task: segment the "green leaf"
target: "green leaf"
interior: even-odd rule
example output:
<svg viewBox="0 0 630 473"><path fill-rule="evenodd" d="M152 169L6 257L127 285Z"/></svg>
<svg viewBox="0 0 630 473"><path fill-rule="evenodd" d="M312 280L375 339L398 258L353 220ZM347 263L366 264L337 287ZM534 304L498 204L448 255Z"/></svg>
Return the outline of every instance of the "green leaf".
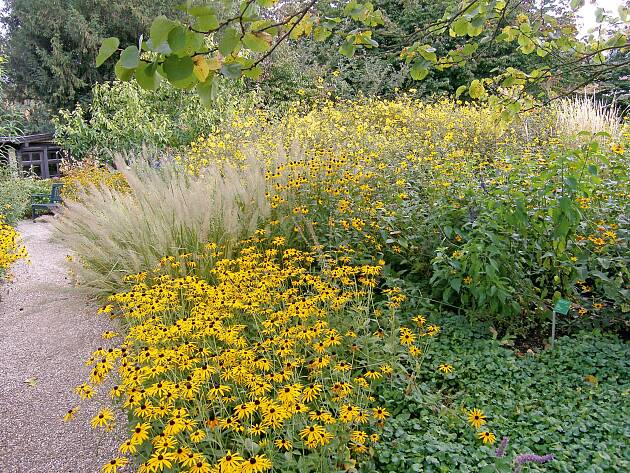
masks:
<svg viewBox="0 0 630 473"><path fill-rule="evenodd" d="M534 42L527 36L523 34L521 34L518 38L518 43L521 47L521 51L525 54L529 54L535 50L536 46Z"/></svg>
<svg viewBox="0 0 630 473"><path fill-rule="evenodd" d="M116 63L116 64L114 69L116 77L121 81L125 82L130 80L133 77L135 69L127 69L122 66L120 60Z"/></svg>
<svg viewBox="0 0 630 473"><path fill-rule="evenodd" d="M168 56L164 62L163 69L170 83L171 82L182 81L192 75L193 71L193 60L189 57Z"/></svg>
<svg viewBox="0 0 630 473"><path fill-rule="evenodd" d="M319 42L323 42L331 36L332 32L328 29L324 27L319 26L314 29L314 37L315 41Z"/></svg>
<svg viewBox="0 0 630 473"><path fill-rule="evenodd" d="M244 76L248 78L256 80L257 79L261 76L263 71L263 69L257 66L250 69L248 69L243 72L243 76Z"/></svg>
<svg viewBox="0 0 630 473"><path fill-rule="evenodd" d="M120 43L119 39L115 37L110 37L103 40L96 59L96 67L100 67L106 60L110 58L113 53L117 50Z"/></svg>
<svg viewBox="0 0 630 473"><path fill-rule="evenodd" d="M195 29L198 31L206 32L217 29L219 25L218 19L217 19L216 15L206 15L198 17L195 23Z"/></svg>
<svg viewBox="0 0 630 473"><path fill-rule="evenodd" d="M341 54L349 58L353 57L353 56L355 52L356 48L352 42L348 41L344 41L344 42L339 49L340 54Z"/></svg>
<svg viewBox="0 0 630 473"><path fill-rule="evenodd" d="M137 68L140 64L139 52L138 48L134 45L127 47L121 54L119 63L123 67L127 69L133 69Z"/></svg>
<svg viewBox="0 0 630 473"><path fill-rule="evenodd" d="M216 99L217 91L217 82L216 75L208 78L205 82L197 84L196 89L198 95L202 104L209 109Z"/></svg>
<svg viewBox="0 0 630 473"><path fill-rule="evenodd" d="M146 90L156 90L159 86L161 78L156 72L157 68L157 63L142 64L136 71L136 79L140 87Z"/></svg>
<svg viewBox="0 0 630 473"><path fill-rule="evenodd" d="M463 36L467 34L468 32L468 28L469 22L466 18L462 17L461 17L455 21L451 26L452 31L458 36Z"/></svg>
<svg viewBox="0 0 630 473"><path fill-rule="evenodd" d="M270 45L266 40L252 33L246 33L242 40L244 46L248 49L254 52L261 53L266 51L269 49Z"/></svg>
<svg viewBox="0 0 630 473"><path fill-rule="evenodd" d="M174 53L179 52L186 48L186 32L183 27L177 26L170 31L168 35L168 42L169 46Z"/></svg>
<svg viewBox="0 0 630 473"><path fill-rule="evenodd" d="M232 79L238 79L241 75L242 65L236 61L232 63L226 64L221 68L221 73L226 77Z"/></svg>
<svg viewBox="0 0 630 473"><path fill-rule="evenodd" d="M428 67L423 63L417 62L415 62L412 66L410 72L411 77L415 80L422 80L428 75L429 71Z"/></svg>
<svg viewBox="0 0 630 473"><path fill-rule="evenodd" d="M457 99L463 93L467 90L468 87L465 85L461 85L463 86L459 86L456 91L455 96Z"/></svg>
<svg viewBox="0 0 630 473"><path fill-rule="evenodd" d="M469 96L474 99L481 98L484 94L485 93L485 89L483 85L480 81L476 79L471 82L469 89Z"/></svg>
<svg viewBox="0 0 630 473"><path fill-rule="evenodd" d="M218 48L220 52L223 56L227 56L231 54L237 48L240 43L240 34L233 28L229 27L225 29L225 30L219 42Z"/></svg>
<svg viewBox="0 0 630 473"><path fill-rule="evenodd" d="M150 38L152 42L154 47L159 47L162 43L166 41L169 34L172 29L177 25L172 21L165 17L166 16L161 15L154 19L150 29Z"/></svg>
<svg viewBox="0 0 630 473"><path fill-rule="evenodd" d="M197 6L193 6L186 9L187 12L192 16L199 17L215 15L216 11L212 7L205 5L201 5Z"/></svg>
<svg viewBox="0 0 630 473"><path fill-rule="evenodd" d="M450 281L450 285L455 291L459 293L461 286L462 280L459 278L455 278L457 279L451 279Z"/></svg>

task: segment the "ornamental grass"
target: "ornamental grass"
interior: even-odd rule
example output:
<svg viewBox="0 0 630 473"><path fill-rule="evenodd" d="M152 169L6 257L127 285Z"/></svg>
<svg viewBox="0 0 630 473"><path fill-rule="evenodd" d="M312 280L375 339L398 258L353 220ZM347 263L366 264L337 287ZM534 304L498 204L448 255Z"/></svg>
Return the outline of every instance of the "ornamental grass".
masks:
<svg viewBox="0 0 630 473"><path fill-rule="evenodd" d="M77 198L68 200L59 219L55 224L59 235L70 250L77 255L73 266L78 279L85 290L97 295L107 295L118 290L124 277L153 267L165 255L200 251L209 241L223 246L228 256L238 241L253 234L259 223L268 214L269 206L265 199L265 181L261 171L253 164L244 171L226 167L221 170L210 168L196 175L190 175L180 164L144 157L126 162L120 156L116 161L117 170L125 178L125 186L109 187L107 182L82 188Z"/></svg>

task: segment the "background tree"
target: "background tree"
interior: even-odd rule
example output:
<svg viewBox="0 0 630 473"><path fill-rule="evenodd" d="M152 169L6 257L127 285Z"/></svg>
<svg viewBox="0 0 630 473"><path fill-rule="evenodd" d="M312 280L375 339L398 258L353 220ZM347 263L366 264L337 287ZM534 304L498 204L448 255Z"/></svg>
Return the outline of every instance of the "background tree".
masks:
<svg viewBox="0 0 630 473"><path fill-rule="evenodd" d="M7 59L8 86L10 94L15 100L32 99L40 100L54 111L88 99L93 84L114 78L112 63L96 69L94 64L102 39L108 36L116 36L126 43L137 43L140 34L147 30L153 18L160 13L173 13L178 0L6 0L3 12L4 33L2 39L2 49Z"/></svg>

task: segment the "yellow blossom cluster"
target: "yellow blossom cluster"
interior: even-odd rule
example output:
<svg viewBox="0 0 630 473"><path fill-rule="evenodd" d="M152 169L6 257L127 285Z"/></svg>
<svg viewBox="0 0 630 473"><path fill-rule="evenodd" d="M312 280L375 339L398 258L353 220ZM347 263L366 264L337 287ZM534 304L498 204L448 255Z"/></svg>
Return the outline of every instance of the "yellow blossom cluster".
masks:
<svg viewBox="0 0 630 473"><path fill-rule="evenodd" d="M16 230L11 226L4 222L4 218L0 213L0 277L8 270L10 265L20 259L25 259L28 257L26 249L19 241L19 236Z"/></svg>
<svg viewBox="0 0 630 473"><path fill-rule="evenodd" d="M116 373L121 381L110 392L130 413L131 427L128 439L119 447L122 455L102 467L109 473L126 462L126 455L135 455L141 460L140 472L174 471L256 473L271 470L297 471L296 458L315 458L325 471L343 468L346 461L359 462L371 453L380 428L390 413L375 400L373 386L390 376L420 338L429 339L440 330L434 326L424 327L424 316L418 318L414 327L401 327L393 313L405 297L400 290L390 289L384 309L392 312L392 317L378 317L373 290L381 276L382 265L347 265L339 254L309 252L260 246L261 238L248 242L236 257L215 262L210 282L196 276L172 273L191 267L186 264L173 268L172 263L183 258L165 257L157 269L129 278L130 290L114 294L100 312L122 318L128 330L123 342L111 349L99 348L86 363L91 367L90 381L76 388L81 399L89 399L107 376ZM109 410L102 410L90 421L95 428L111 428L115 418ZM210 256L187 254L184 259L194 262ZM115 338L115 333L105 332L104 339ZM74 407L66 416L70 419L78 409Z"/></svg>
<svg viewBox="0 0 630 473"><path fill-rule="evenodd" d="M307 247L319 244L323 233L332 248L349 241L354 250L366 248L383 253L390 234L400 230L393 220L404 218L406 203L445 195L456 206L460 205L464 190L478 180L478 176L495 170L508 171L514 167L513 155L521 155L521 160L545 167L540 150L551 131L545 124L536 136L523 136L523 127L502 125L493 109L445 100L432 104L402 96L394 100L370 99L342 102L321 101L315 104L307 114L299 104L281 117L259 110L235 115L230 123L218 127L193 142L187 152L175 158L185 163L192 173L199 173L207 166L229 164L247 166L253 158L265 164L269 203L286 236L292 233L298 241L307 242ZM401 253L404 248L391 243L391 252ZM501 159L496 156L497 149L510 156Z"/></svg>
<svg viewBox="0 0 630 473"><path fill-rule="evenodd" d="M63 198L75 200L80 199L80 193L84 190L88 189L92 186L105 186L111 189L122 190L128 189L128 185L123 175L101 164L97 161L92 159L86 159L81 161L69 163L65 163L62 169L62 176L61 180L64 185L62 192Z"/></svg>

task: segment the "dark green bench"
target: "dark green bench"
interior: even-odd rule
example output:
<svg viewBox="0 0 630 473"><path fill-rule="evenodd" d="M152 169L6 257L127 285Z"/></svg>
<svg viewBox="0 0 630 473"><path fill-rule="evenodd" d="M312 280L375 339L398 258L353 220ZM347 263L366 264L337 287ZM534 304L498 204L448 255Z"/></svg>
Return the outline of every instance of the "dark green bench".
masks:
<svg viewBox="0 0 630 473"><path fill-rule="evenodd" d="M31 195L31 209L33 222L39 214L47 212L53 212L60 207L62 200L60 193L63 186L61 183L56 183L52 185L50 194L35 194ZM36 200L40 200L46 198L46 202L36 202Z"/></svg>

